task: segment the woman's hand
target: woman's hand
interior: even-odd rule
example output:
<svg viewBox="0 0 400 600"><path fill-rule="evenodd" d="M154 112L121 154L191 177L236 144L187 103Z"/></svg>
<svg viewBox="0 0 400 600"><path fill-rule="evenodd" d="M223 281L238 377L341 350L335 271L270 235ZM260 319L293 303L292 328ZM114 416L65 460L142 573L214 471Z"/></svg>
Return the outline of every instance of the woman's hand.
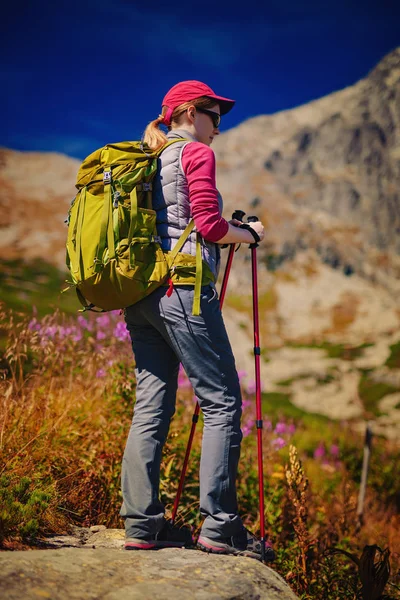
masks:
<svg viewBox="0 0 400 600"><path fill-rule="evenodd" d="M229 221L227 221L231 224L237 226L241 226L239 225L243 222L236 219L232 219Z"/></svg>
<svg viewBox="0 0 400 600"><path fill-rule="evenodd" d="M254 243L254 238L252 234L248 230L240 228L242 222L235 219L229 220L229 229L225 236L216 243L224 245L234 243L247 243L251 244ZM259 237L261 242L263 240L265 233L263 224L259 221L254 221L256 222L245 223L255 230Z"/></svg>
<svg viewBox="0 0 400 600"><path fill-rule="evenodd" d="M264 228L264 227L261 221L254 221L247 224L252 228L254 229L260 238L260 240L261 242L264 238L265 233Z"/></svg>

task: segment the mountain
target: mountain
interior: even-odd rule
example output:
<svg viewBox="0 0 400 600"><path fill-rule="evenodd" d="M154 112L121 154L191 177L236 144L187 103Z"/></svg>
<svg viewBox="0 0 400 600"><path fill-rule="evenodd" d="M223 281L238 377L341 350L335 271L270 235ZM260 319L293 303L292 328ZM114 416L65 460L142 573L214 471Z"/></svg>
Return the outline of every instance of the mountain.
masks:
<svg viewBox="0 0 400 600"><path fill-rule="evenodd" d="M66 217L70 203L76 192L74 185L79 161L61 154L53 153L21 152L0 148L0 258L5 259L23 259L29 261L40 258L64 270L65 263Z"/></svg>
<svg viewBox="0 0 400 600"><path fill-rule="evenodd" d="M228 218L236 208L258 216L266 224L266 238L257 250L263 387L273 394L291 394L292 402L303 408L312 403L317 412L344 418L363 414L363 393L377 393L378 397L371 401L378 418L398 422L392 437L398 436L400 425L400 308L399 301L400 279L400 47L389 54L363 79L352 86L294 109L252 118L215 138L213 146L217 159L217 184L225 201L224 214ZM74 187L79 161L56 153L32 153L1 149L0 154L0 258L8 262L7 281L12 279L14 267L10 259L36 262L40 259L57 266L65 274L66 215L75 191ZM239 368L246 371L249 381L254 370L250 250L244 245L235 253L224 309L224 315ZM24 302L30 288L19 280L11 283ZM380 397L393 391L393 397L384 396L390 409L379 406ZM228 251L223 249L222 274ZM42 295L49 293L44 284ZM387 431L387 421L380 426Z"/></svg>
<svg viewBox="0 0 400 600"><path fill-rule="evenodd" d="M225 210L231 211L237 208L260 215L268 224L267 244L262 252L268 266L274 268L310 248L316 251L322 262L347 274L355 272L372 281L377 281L396 295L399 289L400 259L400 48L397 48L383 59L369 75L355 85L300 107L272 115L252 118L217 138L213 144L219 164L218 185L226 201Z"/></svg>

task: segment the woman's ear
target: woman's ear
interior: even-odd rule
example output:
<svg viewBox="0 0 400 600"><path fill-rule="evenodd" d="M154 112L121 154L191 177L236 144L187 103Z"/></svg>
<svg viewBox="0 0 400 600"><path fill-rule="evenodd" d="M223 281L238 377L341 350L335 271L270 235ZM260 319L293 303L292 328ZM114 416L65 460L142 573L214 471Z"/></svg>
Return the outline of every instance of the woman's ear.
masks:
<svg viewBox="0 0 400 600"><path fill-rule="evenodd" d="M187 110L187 114L190 120L193 122L195 117L196 110L194 106L192 105L193 106L189 106Z"/></svg>

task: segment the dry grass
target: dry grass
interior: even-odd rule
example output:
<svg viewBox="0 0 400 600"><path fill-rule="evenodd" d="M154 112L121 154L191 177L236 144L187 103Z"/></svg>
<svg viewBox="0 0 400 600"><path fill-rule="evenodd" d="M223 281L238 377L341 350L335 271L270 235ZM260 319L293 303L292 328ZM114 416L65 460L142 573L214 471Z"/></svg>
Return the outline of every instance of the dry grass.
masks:
<svg viewBox="0 0 400 600"><path fill-rule="evenodd" d="M5 548L30 548L37 538L47 534L67 532L72 524L84 525L103 524L109 527L124 527L120 517L120 465L134 405L135 383L130 345L120 316L115 314L73 319L56 313L39 321L25 321L5 310L0 314L0 329L7 338L6 350L1 361L0 400L0 544ZM373 455L376 465L372 471L368 490L365 523L357 530L355 515L363 441L328 420L286 417L279 406L273 414L272 404L264 418L263 432L265 499L267 531L278 553L275 568L288 582L301 599L314 598L321 600L360 598L360 581L356 565L345 556L329 555L329 548L338 548L360 557L366 545L389 549L393 574L399 567L399 514L395 499L398 495L398 449L383 442ZM192 389L181 373L176 416L173 420L162 463L160 493L169 515L174 500L195 404ZM260 522L256 440L254 418L254 396L244 392L243 432L244 436L238 479L239 505L245 524L257 534ZM198 533L201 523L198 507L198 481L202 422L201 418L194 442L179 514ZM336 451L318 458L315 451L316 439L321 444L335 444ZM395 589L390 588L393 598L400 598Z"/></svg>

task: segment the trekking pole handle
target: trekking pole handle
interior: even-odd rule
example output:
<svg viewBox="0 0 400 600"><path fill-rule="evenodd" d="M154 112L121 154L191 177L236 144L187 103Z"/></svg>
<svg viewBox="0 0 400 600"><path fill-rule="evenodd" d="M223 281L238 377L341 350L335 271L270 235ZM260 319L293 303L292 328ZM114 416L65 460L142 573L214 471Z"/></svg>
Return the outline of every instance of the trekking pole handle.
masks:
<svg viewBox="0 0 400 600"><path fill-rule="evenodd" d="M242 228L245 228L250 231L253 236L255 240L255 242L249 245L251 246L248 246L252 249L253 248L257 248L258 247L258 243L260 239L256 231L252 228L246 224L244 224L248 226ZM247 220L247 223L256 222L260 219L256 216L249 216Z"/></svg>
<svg viewBox="0 0 400 600"><path fill-rule="evenodd" d="M246 213L244 211L240 210L235 210L232 215L232 219L237 219L235 220L243 221L243 217L244 217Z"/></svg>
<svg viewBox="0 0 400 600"><path fill-rule="evenodd" d="M244 211L240 210L235 210L232 214L232 219L235 219L242 222L244 217L246 213ZM220 246L222 247L220 248L224 249L232 245L230 244L225 244Z"/></svg>

